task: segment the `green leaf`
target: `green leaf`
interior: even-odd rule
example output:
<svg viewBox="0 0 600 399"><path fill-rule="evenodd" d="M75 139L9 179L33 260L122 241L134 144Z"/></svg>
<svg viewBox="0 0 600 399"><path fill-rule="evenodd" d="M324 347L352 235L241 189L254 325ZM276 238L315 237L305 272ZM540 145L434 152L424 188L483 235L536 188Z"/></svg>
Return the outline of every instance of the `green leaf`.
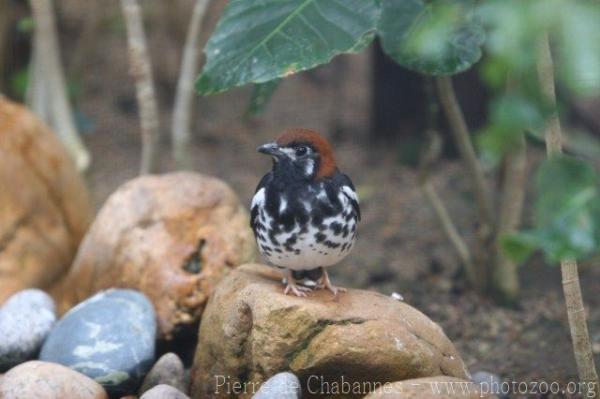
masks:
<svg viewBox="0 0 600 399"><path fill-rule="evenodd" d="M418 72L433 75L446 75L458 73L469 68L481 58L481 48L484 38L483 29L475 17L473 0L430 1L422 0L382 0L382 15L377 27L384 51L402 66Z"/></svg>
<svg viewBox="0 0 600 399"><path fill-rule="evenodd" d="M577 259L599 249L599 245L600 213L596 211L599 207L598 184L598 179L592 167L586 163L575 158L564 156L558 156L544 162L540 167L536 176L536 186L537 196L534 206L534 213L535 233L539 240L541 248L549 261L556 262L562 259Z"/></svg>
<svg viewBox="0 0 600 399"><path fill-rule="evenodd" d="M231 0L205 49L207 60L202 73L196 84L197 90L204 95L217 93L249 83L263 83L311 68L330 61L336 54L356 52L366 47L374 37L376 22L379 16L379 8L374 0L263 0L259 1L239 0Z"/></svg>
<svg viewBox="0 0 600 399"><path fill-rule="evenodd" d="M246 113L248 115L256 116L263 113L272 96L278 87L282 79L274 79L274 80L264 83L254 85L252 95L250 99Z"/></svg>
<svg viewBox="0 0 600 399"><path fill-rule="evenodd" d="M540 131L545 125L546 112L540 104L528 97L516 92L511 92L499 96L492 101L490 105L490 116L488 125L483 129L477 139L479 147L485 158L489 158L492 163L496 163L506 152L511 150L519 141L522 134L526 131Z"/></svg>
<svg viewBox="0 0 600 399"><path fill-rule="evenodd" d="M522 263L529 258L532 254L539 246L539 242L536 236L526 232L521 232L519 233L511 234L500 237L500 243L505 255L511 260L516 263Z"/></svg>

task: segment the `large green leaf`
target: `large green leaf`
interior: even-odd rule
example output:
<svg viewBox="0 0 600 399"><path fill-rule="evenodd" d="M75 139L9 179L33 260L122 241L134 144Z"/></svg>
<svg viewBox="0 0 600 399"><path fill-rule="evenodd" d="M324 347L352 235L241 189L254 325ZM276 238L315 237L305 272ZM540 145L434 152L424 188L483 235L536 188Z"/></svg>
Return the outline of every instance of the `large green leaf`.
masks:
<svg viewBox="0 0 600 399"><path fill-rule="evenodd" d="M479 60L484 36L482 27L475 17L474 1L470 0L381 0L382 13L378 26L378 32L381 38L384 51L402 66L415 71L432 75L442 75L453 74L466 70Z"/></svg>
<svg viewBox="0 0 600 399"><path fill-rule="evenodd" d="M202 94L212 94L224 91L230 88L250 83L263 83L329 62L337 54L360 51L372 41L379 13L379 8L374 0L231 0L205 49L207 60L202 73L197 83L197 90Z"/></svg>

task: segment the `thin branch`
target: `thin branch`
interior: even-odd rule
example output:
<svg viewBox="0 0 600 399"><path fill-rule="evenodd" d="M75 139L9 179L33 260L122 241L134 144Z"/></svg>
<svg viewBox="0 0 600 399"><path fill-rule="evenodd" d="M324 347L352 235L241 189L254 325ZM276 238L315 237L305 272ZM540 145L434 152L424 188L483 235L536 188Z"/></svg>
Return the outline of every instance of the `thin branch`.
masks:
<svg viewBox="0 0 600 399"><path fill-rule="evenodd" d="M430 80L426 80L425 85L426 96L428 100L427 120L428 124L426 135L428 142L425 150L421 152L419 163L419 182L420 188L432 207L437 218L447 238L450 242L460 259L465 269L465 272L470 284L476 288L481 288L476 269L469 248L453 222L445 205L438 194L435 188L429 179L431 166L439 159L442 146L442 141L437 131L438 108L438 104L434 97L432 83Z"/></svg>
<svg viewBox="0 0 600 399"><path fill-rule="evenodd" d="M574 353L580 380L586 383L587 394L592 394L595 399L600 397L600 388L589 335L578 272L578 266L576 260L561 260L561 271L563 283L563 289L567 311ZM554 68L548 36L546 32L540 44L538 55L538 72L541 89L546 98L552 105L556 106L556 101L554 75ZM562 137L559 118L556 113L548 119L545 134L547 153L549 157L562 153Z"/></svg>
<svg viewBox="0 0 600 399"><path fill-rule="evenodd" d="M517 264L507 259L500 247L500 239L505 235L515 232L520 226L524 200L527 176L526 145L524 134L521 134L516 147L504 157L504 177L497 228L495 236L496 240L496 256L492 280L497 295L501 297L502 301L513 304L519 295L519 282L517 268Z"/></svg>
<svg viewBox="0 0 600 399"><path fill-rule="evenodd" d="M187 34L183 55L177 89L172 122L173 156L176 163L179 168L189 168L191 163L189 151L189 146L191 139L191 120L193 101L193 94L194 82L198 67L198 52L200 33L202 25L202 21L208 5L209 0L197 0L193 10Z"/></svg>
<svg viewBox="0 0 600 399"><path fill-rule="evenodd" d="M482 226L482 232L484 236L491 234L494 222L492 211L492 204L490 200L483 170L475 152L466 123L455 94L451 78L446 76L436 78L436 81L440 102L449 122L454 139L470 177L474 192Z"/></svg>
<svg viewBox="0 0 600 399"><path fill-rule="evenodd" d="M40 90L40 94L30 94L35 104L35 108L42 112L41 117L46 119L58 135L70 154L73 158L78 170L83 171L89 167L91 161L90 155L84 146L79 136L74 122L72 109L66 91L66 83L60 57L60 53L52 2L51 0L30 0L35 26L34 52L32 72L35 90Z"/></svg>
<svg viewBox="0 0 600 399"><path fill-rule="evenodd" d="M121 5L127 29L127 38L129 53L130 73L135 80L137 100L140 116L142 143L142 150L140 174L156 173L158 168L157 155L157 146L159 135L159 126L158 107L154 87L152 69L147 47L140 7L137 0L121 0Z"/></svg>
<svg viewBox="0 0 600 399"><path fill-rule="evenodd" d="M538 49L538 60L537 64L540 87L542 93L549 105L556 109L556 95L552 57L548 38L546 33ZM545 134L546 147L548 156L551 156L562 153L563 142L560 121L555 111L548 119Z"/></svg>

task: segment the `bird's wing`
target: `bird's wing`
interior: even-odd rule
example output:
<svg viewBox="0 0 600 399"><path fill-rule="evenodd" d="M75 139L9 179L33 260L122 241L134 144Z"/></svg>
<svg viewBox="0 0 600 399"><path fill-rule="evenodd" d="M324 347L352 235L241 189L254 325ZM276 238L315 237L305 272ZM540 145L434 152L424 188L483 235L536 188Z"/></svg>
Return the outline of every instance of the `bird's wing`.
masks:
<svg viewBox="0 0 600 399"><path fill-rule="evenodd" d="M266 187L272 179L272 173L268 173L262 178L257 187L251 203L250 216L250 225L252 229L255 229L256 223L258 219L258 212L260 206L264 205L266 198Z"/></svg>
<svg viewBox="0 0 600 399"><path fill-rule="evenodd" d="M349 200L356 214L359 221L361 220L361 215L358 196L355 188L350 178L346 175L342 173L338 173L336 177L336 182L339 186L342 192Z"/></svg>

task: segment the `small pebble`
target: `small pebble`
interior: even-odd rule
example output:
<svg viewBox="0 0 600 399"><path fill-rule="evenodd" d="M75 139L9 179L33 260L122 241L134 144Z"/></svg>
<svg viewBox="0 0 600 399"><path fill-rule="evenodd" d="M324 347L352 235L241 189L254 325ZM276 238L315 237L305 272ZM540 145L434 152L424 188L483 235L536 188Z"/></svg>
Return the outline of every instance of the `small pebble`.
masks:
<svg viewBox="0 0 600 399"><path fill-rule="evenodd" d="M62 364L90 377L102 385L112 398L135 393L142 380L154 362L156 330L156 319L153 307L149 300L138 291L122 289L112 289L97 294L76 306L64 315L50 334L43 346L40 355L41 360Z"/></svg>
<svg viewBox="0 0 600 399"><path fill-rule="evenodd" d="M11 296L0 309L0 372L5 371L36 356L42 344L50 332L56 321L55 304L51 297L43 291L36 289L26 289Z"/></svg>
<svg viewBox="0 0 600 399"><path fill-rule="evenodd" d="M502 394L502 379L498 375L485 371L479 371L474 373L471 377L471 381L478 386L482 393L491 394L497 395L499 399L504 399L510 397L506 394Z"/></svg>
<svg viewBox="0 0 600 399"><path fill-rule="evenodd" d="M404 301L404 297L400 294L396 292L393 292L391 295L392 299L394 299L398 301Z"/></svg>
<svg viewBox="0 0 600 399"><path fill-rule="evenodd" d="M184 373L185 374L184 366L182 361L175 353L168 353L160 357L145 378L140 389L140 395L154 387L163 384L173 387L185 393Z"/></svg>
<svg viewBox="0 0 600 399"><path fill-rule="evenodd" d="M301 385L299 379L293 374L289 372L282 372L273 376L263 383L257 393L251 398L256 399L297 399L301 397Z"/></svg>
<svg viewBox="0 0 600 399"><path fill-rule="evenodd" d="M140 399L190 399L189 397L177 389L165 384L161 384L149 390L142 395Z"/></svg>

